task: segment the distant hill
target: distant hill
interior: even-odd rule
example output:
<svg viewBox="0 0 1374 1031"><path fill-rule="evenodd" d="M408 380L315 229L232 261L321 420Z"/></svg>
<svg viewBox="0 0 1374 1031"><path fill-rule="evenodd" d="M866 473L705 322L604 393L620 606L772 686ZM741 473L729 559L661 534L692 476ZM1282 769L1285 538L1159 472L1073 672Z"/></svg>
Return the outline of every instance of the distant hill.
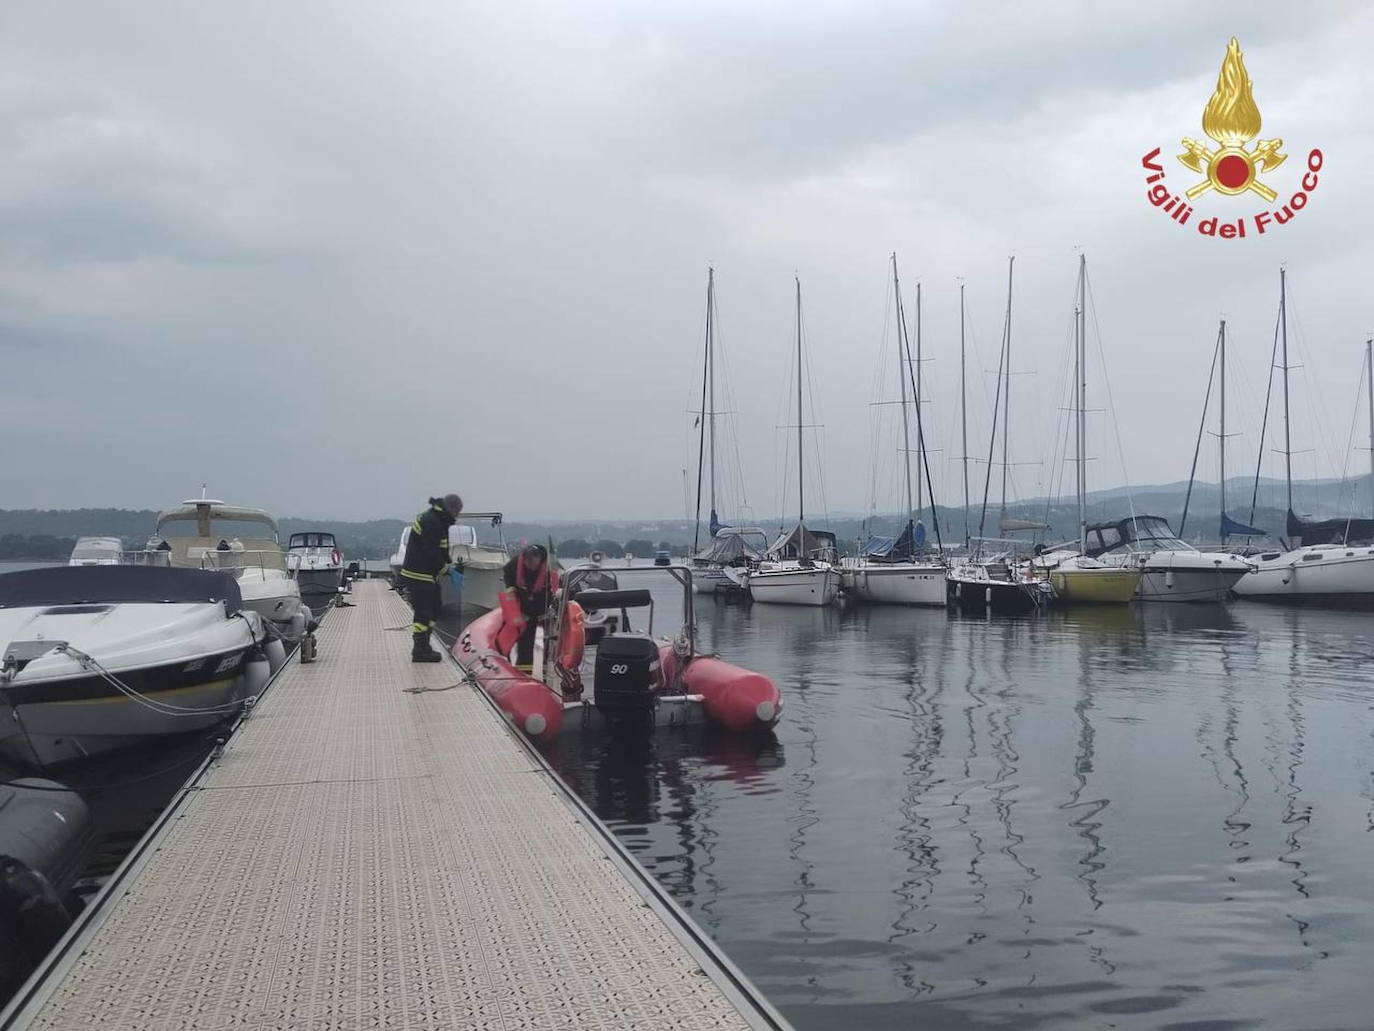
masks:
<svg viewBox="0 0 1374 1031"><path fill-rule="evenodd" d="M107 508L65 510L0 510L0 559L64 558L78 535L121 536L127 548L141 547L155 527L156 511ZM681 552L692 544L696 528L690 519L674 518L655 520L508 520L500 530L509 547L524 541L569 545L559 550L566 558L595 545L609 551L609 545L647 555L660 546ZM1165 517L1179 531L1187 490L1187 482L1091 492L1086 512L1089 522L1110 521L1146 513ZM357 521L285 518L278 521L283 540L292 532L318 530L333 532L349 558L385 559L395 550L405 519ZM1342 482L1331 480L1305 481L1294 485L1295 508L1300 515L1323 518L1374 514L1369 475ZM1074 498L1020 500L1007 506L1010 518L1049 523L1049 530L1017 533L1020 538L1048 542L1076 537L1078 514ZM867 518L852 514L829 518L818 514L807 520L810 526L832 530L846 547L870 533L889 534L900 531L901 516L890 513ZM1219 490L1217 483L1194 484L1184 536L1197 543L1211 543L1217 538ZM1253 522L1256 527L1282 534L1284 523L1283 482L1264 478L1259 486ZM1227 482L1228 512L1236 520L1249 521L1254 480L1238 477ZM964 539L964 510L942 505L937 512L941 536L947 543ZM999 505L990 503L981 536L998 537ZM771 532L787 524L787 516L752 520L753 524ZM981 506L973 505L968 520L970 535L978 536ZM495 539L495 530L481 528L482 540ZM936 531L932 522L926 529L933 540Z"/></svg>

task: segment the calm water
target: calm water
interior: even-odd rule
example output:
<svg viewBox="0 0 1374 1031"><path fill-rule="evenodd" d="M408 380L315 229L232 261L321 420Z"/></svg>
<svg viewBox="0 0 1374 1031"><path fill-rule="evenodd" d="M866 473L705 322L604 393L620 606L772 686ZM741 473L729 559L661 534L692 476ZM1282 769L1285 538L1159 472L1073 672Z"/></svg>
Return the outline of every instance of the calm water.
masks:
<svg viewBox="0 0 1374 1031"><path fill-rule="evenodd" d="M705 733L668 734L639 750L605 739L564 740L551 755L558 769L798 1028L1368 1028L1374 1025L1368 974L1374 962L1374 647L1368 614L1287 610L1253 605L1084 609L1019 621L966 619L939 611L859 609L848 612L726 605L703 599L697 614L705 647L777 678L787 698L776 741L750 742Z"/></svg>

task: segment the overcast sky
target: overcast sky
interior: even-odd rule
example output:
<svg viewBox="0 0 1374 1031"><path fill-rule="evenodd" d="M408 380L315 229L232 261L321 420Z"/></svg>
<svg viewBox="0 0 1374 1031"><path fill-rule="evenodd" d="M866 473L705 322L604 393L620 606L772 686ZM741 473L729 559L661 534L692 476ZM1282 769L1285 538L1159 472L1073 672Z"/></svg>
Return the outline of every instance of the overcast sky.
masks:
<svg viewBox="0 0 1374 1031"><path fill-rule="evenodd" d="M1253 468L1282 262L1291 272L1295 470L1302 476L1368 469L1368 453L1348 447L1365 338L1373 328L1374 9L1365 4L1217 4L497 3L61 2L7 5L0 20L0 507L164 506L199 492L289 515L409 517L430 493L457 489L470 505L530 518L680 516L700 365L706 267L713 262L731 394L722 500L759 518L796 505L787 468L794 273L801 277L810 368L813 512L897 508L896 440L874 422L893 418L896 392L888 255L897 251L909 315L920 279L932 470L942 502L960 498L958 283L967 287L970 451L983 453L1005 302L1007 256L1016 255L1011 456L1016 494L1041 494L1060 477L1053 429L1062 405L1077 253L1086 252L1105 374L1091 363L1091 487L1186 479L1219 316L1229 319L1233 474ZM1200 119L1230 36L1239 36L1268 137L1282 137L1288 163L1263 177L1286 199L1298 186L1311 147L1326 154L1319 187L1292 223L1246 241L1207 240L1147 204L1141 156L1159 145L1172 189L1198 179L1174 160L1182 135L1202 139ZM1193 217L1254 215L1263 200L1202 196Z"/></svg>

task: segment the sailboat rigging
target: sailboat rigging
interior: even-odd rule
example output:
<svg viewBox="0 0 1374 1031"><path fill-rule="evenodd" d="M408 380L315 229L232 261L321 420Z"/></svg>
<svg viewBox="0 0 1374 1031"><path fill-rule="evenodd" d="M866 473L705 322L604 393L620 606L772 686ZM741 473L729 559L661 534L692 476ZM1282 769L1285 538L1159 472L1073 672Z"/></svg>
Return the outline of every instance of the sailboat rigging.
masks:
<svg viewBox="0 0 1374 1031"><path fill-rule="evenodd" d="M896 317L897 373L900 394L905 515L902 532L896 537L871 537L865 542L862 555L842 561L843 587L858 600L877 603L944 605L946 596L945 568L941 562L918 557L925 545L924 526L917 522L918 510L913 507L910 416L908 404L918 396L912 370L910 343L902 301L896 253L891 256L893 291ZM916 408L918 453L927 477L928 471L919 404ZM918 469L916 479L919 486L921 473Z"/></svg>
<svg viewBox="0 0 1374 1031"><path fill-rule="evenodd" d="M795 287L795 298L798 507L798 523L794 530L781 534L771 547L765 559L748 573L747 581L750 592L756 602L817 606L830 605L834 600L840 587L840 573L836 564L836 540L833 533L808 529L805 523L804 439L803 377L804 373L802 306L800 281L798 276Z"/></svg>
<svg viewBox="0 0 1374 1031"><path fill-rule="evenodd" d="M1311 521L1298 518L1293 507L1287 315L1286 269L1280 269L1279 341L1282 358L1283 395L1286 508L1285 529L1289 539L1300 543L1290 550L1267 552L1254 557L1255 572L1235 585L1236 593L1245 597L1293 603L1332 603L1344 605L1374 606L1374 545L1374 519L1335 519ZM1374 391L1370 391L1371 427L1374 431ZM1367 543L1357 548L1350 543L1356 539Z"/></svg>
<svg viewBox="0 0 1374 1031"><path fill-rule="evenodd" d="M705 323L705 339L703 348L701 406L696 420L699 431L697 483L692 565L694 590L701 594L726 594L741 591L742 570L750 562L760 558L767 545L767 536L761 529L749 527L732 527L721 525L717 500L717 421L719 413L716 406L716 331L717 323L714 268L708 268ZM700 539L701 516L704 484L709 508L709 541L703 550Z"/></svg>

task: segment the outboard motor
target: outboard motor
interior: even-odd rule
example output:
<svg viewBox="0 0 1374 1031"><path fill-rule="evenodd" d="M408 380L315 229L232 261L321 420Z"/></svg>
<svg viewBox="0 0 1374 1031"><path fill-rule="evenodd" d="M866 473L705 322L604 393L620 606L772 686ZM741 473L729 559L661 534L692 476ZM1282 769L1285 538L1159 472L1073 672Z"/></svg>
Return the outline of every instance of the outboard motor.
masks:
<svg viewBox="0 0 1374 1031"><path fill-rule="evenodd" d="M648 634L628 633L609 636L602 639L598 647L594 675L594 703L599 712L614 725L648 728L657 699L656 690L659 678L659 645Z"/></svg>

